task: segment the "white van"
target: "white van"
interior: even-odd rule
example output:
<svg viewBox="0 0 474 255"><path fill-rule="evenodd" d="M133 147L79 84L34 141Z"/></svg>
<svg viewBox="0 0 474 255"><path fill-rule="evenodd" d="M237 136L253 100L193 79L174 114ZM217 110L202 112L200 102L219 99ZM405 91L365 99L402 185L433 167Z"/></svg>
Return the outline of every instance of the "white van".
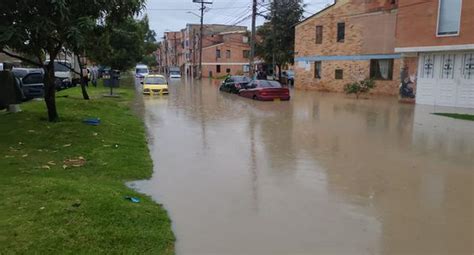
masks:
<svg viewBox="0 0 474 255"><path fill-rule="evenodd" d="M143 78L148 75L149 75L149 70L147 66L146 65L138 64L140 65L136 65L135 72L136 79L137 78Z"/></svg>
<svg viewBox="0 0 474 255"><path fill-rule="evenodd" d="M170 80L171 79L180 79L181 77L181 75L179 67L171 67L169 73Z"/></svg>

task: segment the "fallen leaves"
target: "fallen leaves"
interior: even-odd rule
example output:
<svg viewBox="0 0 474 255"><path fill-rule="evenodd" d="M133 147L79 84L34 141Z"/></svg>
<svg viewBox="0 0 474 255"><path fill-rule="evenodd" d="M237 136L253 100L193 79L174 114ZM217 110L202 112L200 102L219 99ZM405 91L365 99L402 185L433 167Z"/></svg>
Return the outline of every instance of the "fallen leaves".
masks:
<svg viewBox="0 0 474 255"><path fill-rule="evenodd" d="M67 159L63 161L63 169L66 169L68 167L79 167L83 166L86 162L85 158L81 156L80 156L76 158Z"/></svg>

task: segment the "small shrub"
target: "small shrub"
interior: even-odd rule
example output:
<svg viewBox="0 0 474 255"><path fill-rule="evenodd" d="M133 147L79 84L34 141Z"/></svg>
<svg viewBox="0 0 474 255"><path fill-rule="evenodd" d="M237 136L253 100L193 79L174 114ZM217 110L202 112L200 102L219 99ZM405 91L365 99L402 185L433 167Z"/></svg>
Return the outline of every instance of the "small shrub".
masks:
<svg viewBox="0 0 474 255"><path fill-rule="evenodd" d="M375 88L375 84L374 80L370 79L365 79L363 80L346 84L344 88L345 93L348 94L356 94L356 98L358 99L361 94L364 93L368 93L371 89Z"/></svg>

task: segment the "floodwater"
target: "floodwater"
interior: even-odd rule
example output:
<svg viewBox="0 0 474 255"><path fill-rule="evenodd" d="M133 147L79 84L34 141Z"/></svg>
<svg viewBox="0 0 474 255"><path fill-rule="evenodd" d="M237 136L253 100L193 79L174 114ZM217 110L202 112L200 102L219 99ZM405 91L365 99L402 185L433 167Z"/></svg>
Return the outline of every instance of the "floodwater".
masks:
<svg viewBox="0 0 474 255"><path fill-rule="evenodd" d="M168 210L177 239L176 248L177 254L435 254L473 254L474 210L474 122L453 119L431 115L435 111L448 111L453 109L398 104L397 99L387 98L357 100L339 94L293 91L291 102L259 102L219 92L217 83L206 81L202 83L178 81L170 83L170 96L144 97L144 117L149 134L151 155L154 161L154 173L152 179L131 183L137 190L150 195Z"/></svg>

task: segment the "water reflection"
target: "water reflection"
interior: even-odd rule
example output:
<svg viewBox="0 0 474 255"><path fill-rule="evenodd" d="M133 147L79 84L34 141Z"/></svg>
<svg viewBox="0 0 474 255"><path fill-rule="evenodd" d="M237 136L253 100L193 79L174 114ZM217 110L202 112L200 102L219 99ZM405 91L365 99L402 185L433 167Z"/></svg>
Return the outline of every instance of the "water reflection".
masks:
<svg viewBox="0 0 474 255"><path fill-rule="evenodd" d="M155 165L155 172L151 180L137 182L138 188L165 205L172 218L177 239L177 254L352 254L471 254L473 235L473 207L474 123L429 115L429 108L398 104L395 99L355 100L339 95L297 91L292 91L292 102L258 102L218 92L218 83L206 81L203 85L195 81L187 84L176 82L169 84L170 96L145 98L145 120L151 139L150 148Z"/></svg>

